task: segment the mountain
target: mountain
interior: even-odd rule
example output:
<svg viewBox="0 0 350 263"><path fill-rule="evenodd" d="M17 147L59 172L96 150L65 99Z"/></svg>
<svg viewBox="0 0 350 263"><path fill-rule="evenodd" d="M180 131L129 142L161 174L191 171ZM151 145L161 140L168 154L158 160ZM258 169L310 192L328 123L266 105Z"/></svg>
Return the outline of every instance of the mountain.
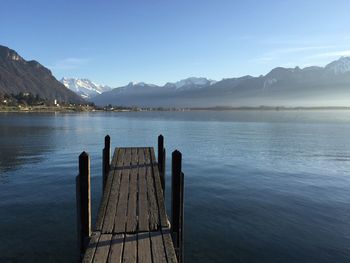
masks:
<svg viewBox="0 0 350 263"><path fill-rule="evenodd" d="M332 73L336 74L340 74L345 73L350 71L350 57L341 57L339 60L332 62L325 67L325 70Z"/></svg>
<svg viewBox="0 0 350 263"><path fill-rule="evenodd" d="M42 98L50 100L55 100L76 103L84 103L84 100L68 89L53 76L50 70L41 65L39 62L33 60L27 61L24 59L17 53L13 50L0 45L0 93L15 94L22 92L31 93L34 95L38 95Z"/></svg>
<svg viewBox="0 0 350 263"><path fill-rule="evenodd" d="M92 97L92 101L101 105L108 105L106 104L129 106L166 106L160 101L157 99L163 99L163 97L170 97L176 93L188 92L209 87L217 82L215 81L204 78L191 77L186 79L178 81L173 83L169 82L162 86L140 82L137 83L131 82L127 85L122 87L116 88L108 92L106 92L93 98ZM124 103L120 99L125 99ZM112 98L108 98L108 96L112 96Z"/></svg>
<svg viewBox="0 0 350 263"><path fill-rule="evenodd" d="M166 82L165 87L172 88L174 88L178 90L186 90L198 88L201 88L209 86L215 83L216 83L216 81L203 78L190 77L190 78L185 79L178 81L174 83L167 83Z"/></svg>
<svg viewBox="0 0 350 263"><path fill-rule="evenodd" d="M203 78L191 78L172 83L168 83L163 86L141 83L131 83L126 86L109 91L97 96L91 100L98 105L106 105L108 104L126 106L155 107L204 107L227 106L239 107L242 106L259 106L263 105L270 106L350 106L350 57L341 57L341 58L328 64L324 67L313 66L304 68L297 67L293 68L278 67L273 69L268 73L259 77L245 76L237 78L228 78L217 82Z"/></svg>
<svg viewBox="0 0 350 263"><path fill-rule="evenodd" d="M113 88L110 87L105 85L100 85L93 82L88 79L67 78L63 78L59 81L64 84L67 88L81 96L82 98L86 99L90 99L104 92L109 91Z"/></svg>

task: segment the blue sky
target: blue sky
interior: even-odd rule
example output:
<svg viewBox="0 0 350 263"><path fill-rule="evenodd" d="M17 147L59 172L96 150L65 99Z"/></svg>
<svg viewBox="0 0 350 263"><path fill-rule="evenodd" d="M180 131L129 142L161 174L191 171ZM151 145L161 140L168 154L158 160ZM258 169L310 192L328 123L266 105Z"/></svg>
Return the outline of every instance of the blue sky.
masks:
<svg viewBox="0 0 350 263"><path fill-rule="evenodd" d="M141 81L162 85L168 81L175 81L192 76L202 76L217 80L249 74L255 76L266 73L274 67L279 66L292 67L296 66L323 65L343 55L350 55L350 0L295 0L255 1L185 0L103 1L84 1L0 0L1 8L0 25L0 43L18 51L26 60L34 59L51 69L56 78L67 77L86 77L98 83L103 83L115 87L124 85L131 81Z"/></svg>

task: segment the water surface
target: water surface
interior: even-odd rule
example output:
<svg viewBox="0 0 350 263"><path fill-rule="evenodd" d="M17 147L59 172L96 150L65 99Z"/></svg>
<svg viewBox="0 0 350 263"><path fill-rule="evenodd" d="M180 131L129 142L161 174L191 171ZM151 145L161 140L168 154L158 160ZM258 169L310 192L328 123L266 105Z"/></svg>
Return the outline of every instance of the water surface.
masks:
<svg viewBox="0 0 350 263"><path fill-rule="evenodd" d="M350 111L203 111L196 112L83 113L79 114L0 114L0 262L74 262L76 258L75 180L78 156L82 150L89 151L91 158L93 212L95 217L101 194L101 156L104 135L111 134L112 146L156 146L157 135L161 133L165 136L168 158L174 149L179 149L183 154L183 169L185 173L185 262L350 262ZM166 192L168 209L170 188L168 183ZM167 176L170 176L169 157L167 163Z"/></svg>

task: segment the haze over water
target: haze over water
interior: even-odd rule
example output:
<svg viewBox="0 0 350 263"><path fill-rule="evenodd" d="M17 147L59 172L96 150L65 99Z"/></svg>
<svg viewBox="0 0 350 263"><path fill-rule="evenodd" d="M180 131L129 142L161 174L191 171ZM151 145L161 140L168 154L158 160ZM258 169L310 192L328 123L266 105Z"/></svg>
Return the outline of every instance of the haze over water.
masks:
<svg viewBox="0 0 350 263"><path fill-rule="evenodd" d="M91 163L93 214L95 220L101 193L101 158L104 135L110 134L113 146L156 146L157 135L164 134L167 153L167 208L170 209L170 153L177 148L183 153L183 169L185 176L185 262L350 262L350 111L204 111L194 112L82 113L78 114L0 114L0 232L2 236L0 246L0 262L75 262L76 256L75 177L77 173L78 156L83 149L90 153Z"/></svg>

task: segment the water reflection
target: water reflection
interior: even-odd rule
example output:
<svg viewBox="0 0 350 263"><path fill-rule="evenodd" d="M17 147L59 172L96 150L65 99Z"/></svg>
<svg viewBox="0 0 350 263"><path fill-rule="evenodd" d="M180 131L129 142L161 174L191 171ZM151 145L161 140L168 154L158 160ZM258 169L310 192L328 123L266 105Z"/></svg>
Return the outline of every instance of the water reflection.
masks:
<svg viewBox="0 0 350 263"><path fill-rule="evenodd" d="M6 173L12 170L17 170L21 165L40 162L48 152L52 151L56 148L55 135L56 130L53 127L36 125L32 126L27 125L17 118L19 117L14 115L14 119L8 119L6 123L4 119L0 120L0 143L1 147L0 154L0 182L6 182Z"/></svg>

